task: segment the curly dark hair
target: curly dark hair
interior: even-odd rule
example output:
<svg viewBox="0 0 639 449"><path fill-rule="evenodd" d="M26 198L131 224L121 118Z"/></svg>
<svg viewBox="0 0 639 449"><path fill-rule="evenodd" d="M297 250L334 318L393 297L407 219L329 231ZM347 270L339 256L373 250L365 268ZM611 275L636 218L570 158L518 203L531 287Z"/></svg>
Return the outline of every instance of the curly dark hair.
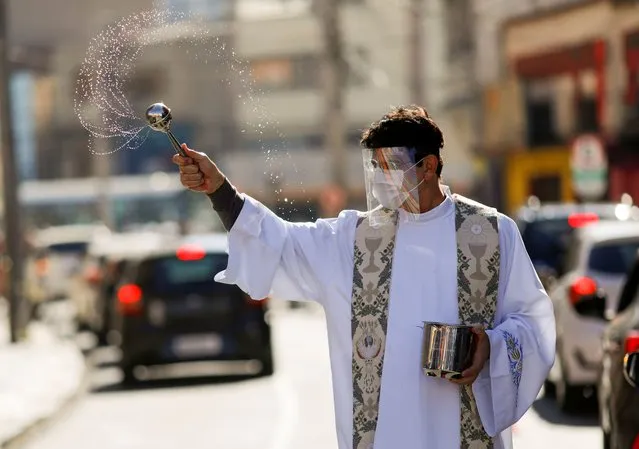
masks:
<svg viewBox="0 0 639 449"><path fill-rule="evenodd" d="M443 164L441 153L444 143L443 133L424 108L416 105L395 107L378 121L371 124L369 128L363 131L360 144L364 147L371 149L387 147L409 147L417 149L419 154L422 158L428 155L435 155L438 159L437 176L441 175Z"/></svg>

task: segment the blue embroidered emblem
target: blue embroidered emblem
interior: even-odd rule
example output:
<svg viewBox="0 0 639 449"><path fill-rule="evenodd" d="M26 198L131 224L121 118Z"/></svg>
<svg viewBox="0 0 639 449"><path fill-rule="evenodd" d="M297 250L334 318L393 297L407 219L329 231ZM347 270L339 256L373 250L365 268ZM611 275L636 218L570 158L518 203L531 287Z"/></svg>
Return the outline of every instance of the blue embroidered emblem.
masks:
<svg viewBox="0 0 639 449"><path fill-rule="evenodd" d="M508 331L502 331L506 343L508 356L510 365L510 370L513 382L518 392L523 368L523 350L521 345L517 338Z"/></svg>

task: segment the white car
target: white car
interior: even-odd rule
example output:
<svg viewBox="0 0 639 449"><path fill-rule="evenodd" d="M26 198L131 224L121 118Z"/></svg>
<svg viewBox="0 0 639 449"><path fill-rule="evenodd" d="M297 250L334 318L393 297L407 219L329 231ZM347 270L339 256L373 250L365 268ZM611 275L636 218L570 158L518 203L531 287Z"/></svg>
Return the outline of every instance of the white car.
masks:
<svg viewBox="0 0 639 449"><path fill-rule="evenodd" d="M616 310L620 292L639 248L639 224L635 222L613 221L601 221L586 225L574 232L560 278L550 287L549 295L553 301L557 330L557 356L546 385L547 392L554 392L559 406L565 411L574 411L579 408L585 396L591 396L594 392L602 359L601 338L607 323L605 317L613 315Z"/></svg>
<svg viewBox="0 0 639 449"><path fill-rule="evenodd" d="M109 230L101 225L67 225L47 228L37 232L34 244L37 255L41 267L38 272L39 280L38 280L45 292L46 300L56 300L68 298L70 285L74 277L79 275L82 262L85 256L88 244L96 235L108 234Z"/></svg>

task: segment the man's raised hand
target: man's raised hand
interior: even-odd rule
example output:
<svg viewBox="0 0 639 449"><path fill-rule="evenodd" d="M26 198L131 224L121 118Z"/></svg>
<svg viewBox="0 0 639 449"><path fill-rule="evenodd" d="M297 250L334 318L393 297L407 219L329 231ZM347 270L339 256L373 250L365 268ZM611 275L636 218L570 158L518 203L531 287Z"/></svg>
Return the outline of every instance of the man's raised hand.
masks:
<svg viewBox="0 0 639 449"><path fill-rule="evenodd" d="M225 177L218 168L206 154L192 150L185 144L180 145L188 157L184 157L178 154L173 156L172 161L179 166L181 183L190 190L203 193L210 194L214 193L224 183Z"/></svg>

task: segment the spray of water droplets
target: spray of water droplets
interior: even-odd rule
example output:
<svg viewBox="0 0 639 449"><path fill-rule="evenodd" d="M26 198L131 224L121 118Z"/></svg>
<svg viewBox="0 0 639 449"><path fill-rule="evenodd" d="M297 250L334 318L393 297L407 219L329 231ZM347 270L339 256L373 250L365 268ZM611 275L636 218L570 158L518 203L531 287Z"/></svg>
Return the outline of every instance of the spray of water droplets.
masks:
<svg viewBox="0 0 639 449"><path fill-rule="evenodd" d="M137 110L131 102L127 91L129 82L135 73L136 66L145 49L155 45L177 46L197 62L208 64L210 59L227 64L229 76L223 80L231 88L235 88L239 92L238 97L245 107L250 107L255 118L252 122L243 124L242 133L248 130L259 141L265 164L264 174L271 193L275 192L275 200L281 215L297 214L303 211L284 195L282 187L286 181L283 177L282 168L285 163L297 174L297 169L284 145L264 145L262 140L266 131L277 136L281 143L285 141L284 135L278 131L278 124L271 120L261 102L264 92L255 88L247 63L239 59L234 51L227 47L227 43L210 33L208 26L197 19L171 10L157 9L126 17L107 27L91 40L77 80L73 106L81 124L90 133L89 150L96 155L111 154L123 149L128 150L141 148L152 130L147 126L143 111ZM304 188L301 180L297 189L303 194ZM304 209L310 209L308 199Z"/></svg>
<svg viewBox="0 0 639 449"><path fill-rule="evenodd" d="M127 96L127 86L136 69L136 63L146 47L157 41L169 25L181 17L173 11L152 10L126 17L108 26L91 41L77 79L74 100L74 109L82 125L90 134L89 148L92 153L101 155L110 154L123 149L138 149L145 141L150 131L140 111L136 111ZM108 145L101 145L99 150L97 143L106 141Z"/></svg>

